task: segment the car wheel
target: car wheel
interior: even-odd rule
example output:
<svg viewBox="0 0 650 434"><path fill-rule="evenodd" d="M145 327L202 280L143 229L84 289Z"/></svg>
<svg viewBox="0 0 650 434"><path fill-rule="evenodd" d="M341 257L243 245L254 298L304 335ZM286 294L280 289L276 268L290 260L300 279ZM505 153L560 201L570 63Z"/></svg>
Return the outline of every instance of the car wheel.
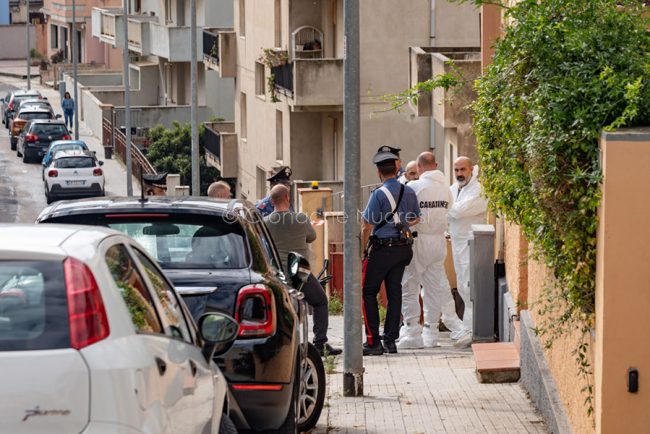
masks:
<svg viewBox="0 0 650 434"><path fill-rule="evenodd" d="M218 433L221 434L237 434L238 432L233 422L227 414L222 414Z"/></svg>
<svg viewBox="0 0 650 434"><path fill-rule="evenodd" d="M321 356L317 349L313 344L309 343L307 357L301 362L301 373L299 393L298 412L298 428L300 432L306 432L315 427L320 417L323 408L325 396L325 372Z"/></svg>
<svg viewBox="0 0 650 434"><path fill-rule="evenodd" d="M275 434L298 434L298 420L297 413L299 401L299 394L300 390L299 386L300 380L300 370L299 367L294 380L291 404L285 420L279 429L270 431L268 432ZM299 361L297 361L297 367L301 366Z"/></svg>
<svg viewBox="0 0 650 434"><path fill-rule="evenodd" d="M17 148L17 142L12 142L10 138L11 145L11 150L16 150Z"/></svg>
<svg viewBox="0 0 650 434"><path fill-rule="evenodd" d="M29 163L30 161L25 152L23 152L22 157L22 162L25 163Z"/></svg>

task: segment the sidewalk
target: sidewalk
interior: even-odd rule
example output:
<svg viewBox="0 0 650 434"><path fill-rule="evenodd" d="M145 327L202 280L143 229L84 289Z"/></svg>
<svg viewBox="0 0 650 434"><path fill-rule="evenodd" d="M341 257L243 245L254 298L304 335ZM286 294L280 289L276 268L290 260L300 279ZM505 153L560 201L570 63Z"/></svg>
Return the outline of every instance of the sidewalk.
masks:
<svg viewBox="0 0 650 434"><path fill-rule="evenodd" d="M126 169L123 163L117 159L114 154L113 159L105 159L103 146L100 139L94 134L99 134L102 132L94 132L82 121L79 122L79 139L85 142L88 146L90 150L95 151L98 159L105 162L103 167L106 183L106 196L125 196L127 191L126 186ZM50 102L55 112L62 115L60 96L59 92L49 87L40 85L37 79L32 81L32 88L40 91ZM14 61L0 61L0 74L2 82L21 88L26 87L26 80L11 77L4 72L12 70L10 66ZM140 186L139 181L134 176L133 181L133 193L136 197L140 195ZM74 136L74 129L71 129L71 135Z"/></svg>
<svg viewBox="0 0 650 434"><path fill-rule="evenodd" d="M482 384L477 381L473 356L470 349L454 349L448 333L441 333L440 348L419 350L405 350L393 355L364 357L364 396L357 398L342 398L343 356L336 357L336 372L327 376L327 399L319 423L313 433L464 433L548 433L546 426L519 384ZM343 348L343 316L332 316L330 320L329 340L332 345Z"/></svg>
<svg viewBox="0 0 650 434"><path fill-rule="evenodd" d="M26 80L27 74L27 67L26 63L24 59L20 60L0 60L0 76L12 77ZM38 83L40 74L39 67L32 65L30 69L30 74L32 81L33 85L35 80Z"/></svg>

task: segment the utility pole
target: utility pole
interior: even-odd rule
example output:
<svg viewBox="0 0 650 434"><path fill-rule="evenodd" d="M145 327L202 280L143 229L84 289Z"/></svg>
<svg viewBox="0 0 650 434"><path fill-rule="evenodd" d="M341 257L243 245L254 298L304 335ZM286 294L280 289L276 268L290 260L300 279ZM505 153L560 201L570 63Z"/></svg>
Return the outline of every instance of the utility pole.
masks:
<svg viewBox="0 0 650 434"><path fill-rule="evenodd" d="M31 91L31 61L30 38L30 1L26 0L27 17L26 22L26 43L27 47L26 48L27 52L26 56L27 60L27 89Z"/></svg>
<svg viewBox="0 0 650 434"><path fill-rule="evenodd" d="M344 147L345 151L344 208L346 219L344 230L344 352L343 396L363 396L363 373L361 315L361 292L359 287L361 282L359 211L361 207L360 198L360 67L359 56L359 0L344 0Z"/></svg>
<svg viewBox="0 0 650 434"><path fill-rule="evenodd" d="M198 96L197 83L198 79L197 60L197 34L196 11L196 0L190 0L191 56L191 174L192 190L191 194L194 196L200 196L200 162L199 141L198 118Z"/></svg>
<svg viewBox="0 0 650 434"><path fill-rule="evenodd" d="M78 58L79 54L78 49L78 41L76 25L76 0L72 0L72 42L73 46L72 50L73 64L74 100L74 136L75 140L79 140L79 110L78 89L77 74Z"/></svg>
<svg viewBox="0 0 650 434"><path fill-rule="evenodd" d="M124 10L124 20L123 24L124 28L123 32L124 36L124 41L123 58L124 68L123 68L125 95L124 99L125 103L125 126L126 130L125 134L126 140L125 146L126 154L125 161L127 177L126 181L127 187L127 196L133 196L132 169L132 155L131 151L132 144L131 129L130 106L129 64L129 50L128 27L128 6L129 0L123 0ZM112 128L116 128L114 124Z"/></svg>

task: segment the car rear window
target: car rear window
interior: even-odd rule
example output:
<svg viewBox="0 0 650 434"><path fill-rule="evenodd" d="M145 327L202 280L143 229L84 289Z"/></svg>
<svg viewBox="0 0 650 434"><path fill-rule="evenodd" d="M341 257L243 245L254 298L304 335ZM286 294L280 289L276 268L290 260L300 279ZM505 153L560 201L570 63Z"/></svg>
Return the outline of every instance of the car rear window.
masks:
<svg viewBox="0 0 650 434"><path fill-rule="evenodd" d="M56 124L38 124L33 126L31 133L37 135L40 137L57 136L62 136L68 133L64 125Z"/></svg>
<svg viewBox="0 0 650 434"><path fill-rule="evenodd" d="M35 112L31 113L24 113L20 114L19 118L22 119L26 120L43 119L51 119L52 117L53 116L49 113L45 112Z"/></svg>
<svg viewBox="0 0 650 434"><path fill-rule="evenodd" d="M87 150L87 148L81 145L77 144L65 144L61 145L58 145L52 149L49 150L54 154L57 152L71 150Z"/></svg>
<svg viewBox="0 0 650 434"><path fill-rule="evenodd" d="M11 261L0 261L0 351L15 351L66 348L70 346L67 298L64 282L63 262L59 261Z"/></svg>
<svg viewBox="0 0 650 434"><path fill-rule="evenodd" d="M89 157L65 157L54 160L54 167L59 168L90 168L94 167L94 163L93 158Z"/></svg>

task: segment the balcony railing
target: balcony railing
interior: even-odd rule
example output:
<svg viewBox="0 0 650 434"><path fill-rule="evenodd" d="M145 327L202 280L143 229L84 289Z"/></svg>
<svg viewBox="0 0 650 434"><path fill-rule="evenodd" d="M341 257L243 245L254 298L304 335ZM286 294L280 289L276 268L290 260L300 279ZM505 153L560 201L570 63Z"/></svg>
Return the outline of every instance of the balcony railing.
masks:
<svg viewBox="0 0 650 434"><path fill-rule="evenodd" d="M343 59L296 59L292 62L272 68L271 72L274 76L275 82L275 87L279 94L285 95L288 103L293 107L309 107L310 111L316 110L320 107L324 110L339 109L343 103Z"/></svg>
<svg viewBox="0 0 650 434"><path fill-rule="evenodd" d="M203 32L203 57L205 61L213 63L218 66L219 64L219 33L214 32L210 30L205 29Z"/></svg>
<svg viewBox="0 0 650 434"><path fill-rule="evenodd" d="M225 178L234 178L238 176L238 141L234 122L208 122L204 124L205 126L205 132L203 138L203 142L206 153L206 160L208 164L216 168L221 172L221 176Z"/></svg>
<svg viewBox="0 0 650 434"><path fill-rule="evenodd" d="M113 15L109 15L105 13L101 13L101 35L115 38L116 34L116 17Z"/></svg>
<svg viewBox="0 0 650 434"><path fill-rule="evenodd" d="M206 125L203 139L203 143L206 150L212 154L214 158L221 162L221 137L219 133L210 127L211 126Z"/></svg>
<svg viewBox="0 0 650 434"><path fill-rule="evenodd" d="M138 48L142 49L142 22L134 21L129 19L128 24L129 45Z"/></svg>
<svg viewBox="0 0 650 434"><path fill-rule="evenodd" d="M294 86L293 77L293 63L288 63L278 66L272 67L271 72L274 76L275 80L275 88L281 93L289 97L293 97Z"/></svg>

